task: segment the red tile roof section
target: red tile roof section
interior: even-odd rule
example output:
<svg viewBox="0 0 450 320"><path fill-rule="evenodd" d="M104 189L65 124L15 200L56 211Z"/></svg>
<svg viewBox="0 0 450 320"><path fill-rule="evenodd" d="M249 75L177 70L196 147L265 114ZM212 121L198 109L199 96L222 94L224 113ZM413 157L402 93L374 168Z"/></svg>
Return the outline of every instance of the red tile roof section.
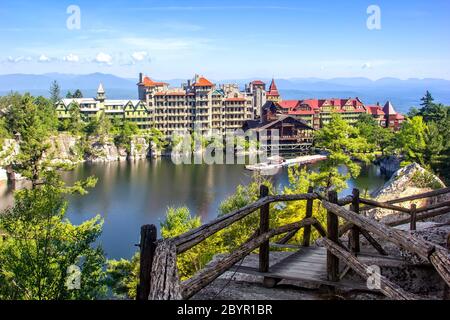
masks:
<svg viewBox="0 0 450 320"><path fill-rule="evenodd" d="M203 77L199 77L197 81L194 84L195 87L210 87L214 86L214 84L205 78Z"/></svg>

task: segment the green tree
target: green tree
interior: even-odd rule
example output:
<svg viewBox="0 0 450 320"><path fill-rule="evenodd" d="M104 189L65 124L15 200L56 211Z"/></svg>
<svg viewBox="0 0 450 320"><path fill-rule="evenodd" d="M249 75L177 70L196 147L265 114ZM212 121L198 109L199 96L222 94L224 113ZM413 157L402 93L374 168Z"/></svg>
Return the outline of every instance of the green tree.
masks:
<svg viewBox="0 0 450 320"><path fill-rule="evenodd" d="M92 299L102 297L105 293L103 268L105 263L105 258L101 248L92 246L102 231L102 220L98 217L75 226L65 219L65 212L67 205L63 197L68 193L85 192L80 184L69 188L64 186L55 173L50 175L46 184L34 189L25 189L16 192L14 206L0 214L0 228L4 233L4 239L0 241L0 299L37 300ZM67 286L68 280L72 274L70 268L78 267L81 273L81 286L77 289Z"/></svg>
<svg viewBox="0 0 450 320"><path fill-rule="evenodd" d="M133 299L133 301L136 297L137 292L136 291L139 280L140 254L138 251L132 258L131 260L124 259L116 260L108 260L106 274L107 272L107 283L110 288L115 295L121 298Z"/></svg>
<svg viewBox="0 0 450 320"><path fill-rule="evenodd" d="M73 97L74 98L83 98L83 94L82 94L81 90L78 89L74 92Z"/></svg>
<svg viewBox="0 0 450 320"><path fill-rule="evenodd" d="M55 79L51 84L49 92L50 94L50 100L53 105L55 105L61 98L61 90L59 85L57 81Z"/></svg>
<svg viewBox="0 0 450 320"><path fill-rule="evenodd" d="M131 142L134 135L138 134L139 130L138 126L134 123L127 121L121 121L115 131L117 131L117 132L114 138L115 143L117 146L125 148L129 154L131 147Z"/></svg>
<svg viewBox="0 0 450 320"><path fill-rule="evenodd" d="M371 149L369 143L360 133L359 129L350 125L337 114L333 114L331 121L315 134L315 145L328 153L327 159L320 163L318 172L312 172L310 177L313 186L322 190L329 190L334 187L337 190L342 190L347 186L346 181L350 176L355 177L359 175L361 167L355 160L361 161L368 164L374 157L373 152L367 152ZM347 175L339 171L340 167L346 167L348 171Z"/></svg>
<svg viewBox="0 0 450 320"><path fill-rule="evenodd" d="M427 127L421 116L417 116L408 120L404 122L400 131L397 138L398 146L406 158L407 163L415 162L425 167L427 164L425 160L425 154L427 147L426 143L427 143L426 137L427 131Z"/></svg>
<svg viewBox="0 0 450 320"><path fill-rule="evenodd" d="M57 120L52 107L48 100L41 97L35 98L27 94L19 98L13 97L14 104L10 106L8 113L6 115L6 124L8 131L15 135L19 136L20 153L15 157L12 165L13 169L32 181L33 188L41 178L40 173L45 172L46 168L50 167L50 163L44 159L44 155L49 149L50 145L48 142L49 137L56 132L57 124Z"/></svg>
<svg viewBox="0 0 450 320"><path fill-rule="evenodd" d="M71 91L68 91L66 95L66 98L70 99L75 97L73 95L71 92Z"/></svg>
<svg viewBox="0 0 450 320"><path fill-rule="evenodd" d="M214 254L221 251L219 242L217 237L211 237L187 251L177 256L177 262L180 279L184 280L190 277L203 268L212 258ZM192 217L188 208L184 207L179 208L169 208L166 215L166 219L161 224L161 234L163 238L172 238L185 233L193 229L201 226L201 222L200 217Z"/></svg>
<svg viewBox="0 0 450 320"><path fill-rule="evenodd" d="M422 101L420 105L422 106L422 109L431 107L434 103L434 99L429 91L427 90L424 97L421 98L421 102Z"/></svg>
<svg viewBox="0 0 450 320"><path fill-rule="evenodd" d="M68 122L67 131L75 135L80 135L83 131L85 124L84 126L84 122L82 119L82 115L80 109L80 107L78 103L74 102L70 106L69 110L70 118Z"/></svg>

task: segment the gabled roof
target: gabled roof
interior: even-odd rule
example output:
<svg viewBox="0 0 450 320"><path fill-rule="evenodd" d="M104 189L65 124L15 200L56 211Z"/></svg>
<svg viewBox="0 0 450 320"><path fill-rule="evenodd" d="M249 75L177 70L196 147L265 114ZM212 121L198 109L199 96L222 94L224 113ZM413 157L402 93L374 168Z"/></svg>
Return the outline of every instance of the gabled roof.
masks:
<svg viewBox="0 0 450 320"><path fill-rule="evenodd" d="M304 121L299 119L297 119L289 115L280 115L276 120L269 122L264 123L257 127L256 130L259 131L268 129L276 124L280 122L282 122L288 119L293 122L301 126L306 129L315 130Z"/></svg>
<svg viewBox="0 0 450 320"><path fill-rule="evenodd" d="M194 82L194 87L210 87L214 86L214 84L204 77L199 77L195 83Z"/></svg>

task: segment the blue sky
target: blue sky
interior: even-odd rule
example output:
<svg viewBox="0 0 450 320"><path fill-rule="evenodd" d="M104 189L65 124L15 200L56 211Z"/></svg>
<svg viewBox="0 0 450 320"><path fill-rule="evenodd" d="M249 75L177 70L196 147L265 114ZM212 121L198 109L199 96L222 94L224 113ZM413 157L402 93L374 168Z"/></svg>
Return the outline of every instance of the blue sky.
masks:
<svg viewBox="0 0 450 320"><path fill-rule="evenodd" d="M450 78L450 0L395 0L288 1L244 0L212 1L142 1L102 1L42 1L2 0L0 4L0 74L19 73L81 73L104 72L126 77L136 77L140 71L158 79L187 78L198 72L214 79L269 77L285 78L296 77L365 77L376 79L383 77L414 78ZM381 11L381 30L369 30L365 24L369 16L366 11L370 5L378 5ZM67 9L71 4L79 6L81 13L81 29L69 30L65 24L69 16Z"/></svg>

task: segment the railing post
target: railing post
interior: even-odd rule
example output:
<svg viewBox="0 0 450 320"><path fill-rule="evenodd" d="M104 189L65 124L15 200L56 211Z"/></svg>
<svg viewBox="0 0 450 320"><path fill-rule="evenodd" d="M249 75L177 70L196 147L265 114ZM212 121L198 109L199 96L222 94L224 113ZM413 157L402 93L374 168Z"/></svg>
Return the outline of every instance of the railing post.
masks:
<svg viewBox="0 0 450 320"><path fill-rule="evenodd" d="M335 243L338 243L339 237L339 225L338 216L332 212L328 210L327 213L327 238ZM339 279L339 259L328 250L327 251L327 275L329 281L337 282ZM337 191L330 191L328 194L328 198L329 202L336 204L338 201Z"/></svg>
<svg viewBox="0 0 450 320"><path fill-rule="evenodd" d="M139 283L137 289L136 300L147 300L150 292L151 280L151 275L154 253L155 253L157 236L157 230L155 225L145 225L141 227L140 252L140 266Z"/></svg>
<svg viewBox="0 0 450 320"><path fill-rule="evenodd" d="M415 231L416 230L417 214L417 205L415 204L411 204L410 213L411 217L410 224L410 229L411 231Z"/></svg>
<svg viewBox="0 0 450 320"><path fill-rule="evenodd" d="M259 251L259 271L266 274L269 270L269 240L260 245ZM269 231L269 212L270 204L266 204L260 208L260 224L259 228L260 230L260 234L263 234ZM267 186L261 184L260 189L260 198L266 198L269 194L269 190Z"/></svg>
<svg viewBox="0 0 450 320"><path fill-rule="evenodd" d="M444 289L443 296L443 300L450 300L450 288L445 282L444 285ZM450 251L450 233L447 238L447 249L449 249Z"/></svg>
<svg viewBox="0 0 450 320"><path fill-rule="evenodd" d="M309 225L304 228L303 237L303 245L304 247L308 247L310 246L311 232L311 225ZM306 205L306 211L305 218L309 218L312 217L313 211L313 199L308 199ZM308 188L308 193L312 194L314 190L312 186Z"/></svg>
<svg viewBox="0 0 450 320"><path fill-rule="evenodd" d="M356 254L360 252L360 231L358 227L357 226L353 226L351 230L350 243L350 245L352 252ZM360 204L360 193L359 189L353 189L352 194L353 197L351 207L351 211L356 212L354 213L359 214Z"/></svg>

